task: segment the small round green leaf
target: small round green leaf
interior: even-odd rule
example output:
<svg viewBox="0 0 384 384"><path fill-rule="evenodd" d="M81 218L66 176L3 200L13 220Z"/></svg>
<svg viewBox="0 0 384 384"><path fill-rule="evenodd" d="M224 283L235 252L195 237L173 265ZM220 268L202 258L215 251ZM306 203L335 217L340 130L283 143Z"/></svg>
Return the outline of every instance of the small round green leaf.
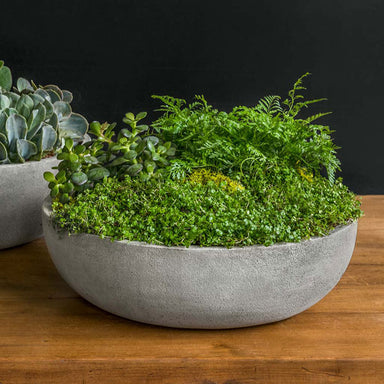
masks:
<svg viewBox="0 0 384 384"><path fill-rule="evenodd" d="M84 152L86 148L84 145L80 144L81 145L77 145L74 149L74 151L76 154L80 154Z"/></svg>
<svg viewBox="0 0 384 384"><path fill-rule="evenodd" d="M128 138L128 139L132 137L132 133L127 129L123 129L119 132L125 137Z"/></svg>
<svg viewBox="0 0 384 384"><path fill-rule="evenodd" d="M136 158L137 156L137 152L135 150L131 150L129 151L124 154L124 158L126 158L128 160L132 160Z"/></svg>
<svg viewBox="0 0 384 384"><path fill-rule="evenodd" d="M117 157L117 158L113 160L110 164L111 167L118 166L125 163L129 161L129 160L124 157Z"/></svg>
<svg viewBox="0 0 384 384"><path fill-rule="evenodd" d="M73 174L72 173L71 179L75 185L81 185L85 184L88 180L88 178L86 174L82 172L77 172Z"/></svg>
<svg viewBox="0 0 384 384"><path fill-rule="evenodd" d="M55 197L58 195L59 191L59 185L56 184L51 190L50 195L50 196L54 198Z"/></svg>
<svg viewBox="0 0 384 384"><path fill-rule="evenodd" d="M167 150L166 154L169 156L174 156L176 152L176 148L175 147L171 147Z"/></svg>
<svg viewBox="0 0 384 384"><path fill-rule="evenodd" d="M136 117L136 121L142 120L143 119L147 116L147 112L141 112L137 114Z"/></svg>
<svg viewBox="0 0 384 384"><path fill-rule="evenodd" d="M143 132L147 131L149 128L149 126L147 125L138 125L136 128L138 132L142 133Z"/></svg>
<svg viewBox="0 0 384 384"><path fill-rule="evenodd" d="M59 183L62 183L66 181L66 174L65 170L61 170L57 173L56 178Z"/></svg>
<svg viewBox="0 0 384 384"><path fill-rule="evenodd" d="M68 160L69 158L69 154L65 152L62 152L58 154L57 157L58 160Z"/></svg>
<svg viewBox="0 0 384 384"><path fill-rule="evenodd" d="M159 142L159 138L155 136L148 136L143 139L145 141L150 141L155 145L157 145Z"/></svg>
<svg viewBox="0 0 384 384"><path fill-rule="evenodd" d="M68 202L69 200L69 195L66 193L65 193L61 195L60 198L60 202L64 204Z"/></svg>
<svg viewBox="0 0 384 384"><path fill-rule="evenodd" d="M143 168L143 165L138 163L136 164L134 164L127 168L127 172L130 176L134 176L138 174Z"/></svg>
<svg viewBox="0 0 384 384"><path fill-rule="evenodd" d="M143 141L140 141L134 149L139 155L145 148L147 144L147 142L142 140Z"/></svg>
<svg viewBox="0 0 384 384"><path fill-rule="evenodd" d="M99 162L97 158L93 156L87 155L89 156L84 156L84 161L88 164L98 164Z"/></svg>
<svg viewBox="0 0 384 384"><path fill-rule="evenodd" d="M55 182L56 180L54 175L52 174L54 173L48 172L44 172L43 176L46 181L49 182Z"/></svg>
<svg viewBox="0 0 384 384"><path fill-rule="evenodd" d="M97 136L100 136L101 132L101 126L100 122L96 121L93 121L90 125L90 132Z"/></svg>
<svg viewBox="0 0 384 384"><path fill-rule="evenodd" d="M133 113L129 112L128 114L127 112L125 116L126 118L129 122L133 122L135 121L135 117Z"/></svg>
<svg viewBox="0 0 384 384"><path fill-rule="evenodd" d="M69 155L69 159L71 162L75 162L78 161L78 156L74 153L70 153Z"/></svg>
<svg viewBox="0 0 384 384"><path fill-rule="evenodd" d="M65 147L69 150L71 150L73 147L73 141L72 139L68 137L68 138L65 139Z"/></svg>
<svg viewBox="0 0 384 384"><path fill-rule="evenodd" d="M108 177L110 174L109 170L105 168L101 167L96 167L98 168L94 168L89 171L88 172L88 176L89 180L94 181L103 179L104 177Z"/></svg>
<svg viewBox="0 0 384 384"><path fill-rule="evenodd" d="M68 183L64 184L62 191L65 193L71 193L74 189L74 185L70 182L66 182Z"/></svg>
<svg viewBox="0 0 384 384"><path fill-rule="evenodd" d="M149 140L147 142L147 148L153 153L155 152L155 148L153 142Z"/></svg>

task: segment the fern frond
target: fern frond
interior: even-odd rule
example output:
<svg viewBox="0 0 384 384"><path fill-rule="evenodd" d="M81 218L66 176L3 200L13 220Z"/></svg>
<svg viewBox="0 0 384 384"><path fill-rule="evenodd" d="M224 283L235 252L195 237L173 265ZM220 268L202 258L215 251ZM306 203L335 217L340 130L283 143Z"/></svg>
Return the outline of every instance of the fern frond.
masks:
<svg viewBox="0 0 384 384"><path fill-rule="evenodd" d="M158 109L155 111L173 112L176 110L180 110L186 103L187 102L183 99L177 98L165 95L154 95L150 96L154 99L157 99L163 102L163 105Z"/></svg>
<svg viewBox="0 0 384 384"><path fill-rule="evenodd" d="M203 95L195 95L195 99L196 101L189 105L190 110L191 109L195 109L197 107L202 110L207 111L208 111L213 108L212 107L208 105L208 104Z"/></svg>
<svg viewBox="0 0 384 384"><path fill-rule="evenodd" d="M308 72L303 75L294 83L293 87L288 93L288 99L284 100L283 104L285 104L288 108L287 114L293 116L293 117L297 115L301 108L297 104L297 100L303 98L303 95L302 95L297 91L306 90L306 87L303 86L303 79L310 75L312 75Z"/></svg>
<svg viewBox="0 0 384 384"><path fill-rule="evenodd" d="M186 178L186 176L192 172L192 163L178 159L174 159L176 160L171 160L168 170L170 178L174 180L182 180Z"/></svg>
<svg viewBox="0 0 384 384"><path fill-rule="evenodd" d="M259 100L259 101L255 108L258 112L265 113L269 115L271 115L282 112L283 111L280 104L280 96L273 95L269 95Z"/></svg>
<svg viewBox="0 0 384 384"><path fill-rule="evenodd" d="M327 112L323 113L319 113L311 116L305 119L304 122L307 124L309 124L318 119L322 117L333 113L331 112Z"/></svg>

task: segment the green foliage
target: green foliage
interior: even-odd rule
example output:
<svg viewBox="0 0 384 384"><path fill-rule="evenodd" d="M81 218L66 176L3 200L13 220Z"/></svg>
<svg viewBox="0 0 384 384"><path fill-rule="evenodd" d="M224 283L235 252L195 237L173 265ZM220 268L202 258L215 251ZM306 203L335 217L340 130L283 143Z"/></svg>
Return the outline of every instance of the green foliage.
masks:
<svg viewBox="0 0 384 384"><path fill-rule="evenodd" d="M203 184L187 181L182 182L170 180L161 181L153 179L146 183L129 177L121 181L114 178L105 179L94 187L83 192L67 204L53 203L55 221L58 227L73 233L89 233L120 240L140 241L171 246L246 246L256 244L270 245L279 242L295 242L314 236L324 236L337 225L349 223L361 215L360 204L339 179L332 185L323 177L316 177L312 183L297 174L291 173L289 169L273 170L263 178L251 182L246 189L240 189L230 192L213 182Z"/></svg>
<svg viewBox="0 0 384 384"><path fill-rule="evenodd" d="M123 120L131 129L122 128L114 140L116 124L100 123L96 121L90 124L90 132L93 136L91 141L74 147L71 139L66 139L64 148L57 158L62 161L58 165L59 173L55 176L50 172L45 172L44 177L49 183L52 197L58 199L63 203L68 202L71 196L90 188L94 188L94 184L109 176L121 179L126 175L137 177L143 182L153 178L161 178L163 169L168 163L168 157L173 156L175 151L170 142L163 143L156 135L149 134L147 125L136 124L146 117L146 112L141 112L135 116L131 113L127 113Z"/></svg>
<svg viewBox="0 0 384 384"><path fill-rule="evenodd" d="M27 160L39 160L48 154L55 152L62 146L65 138L70 138L76 141L82 141L86 135L88 124L85 118L79 114L73 113L70 104L72 100L72 94L68 91L62 90L56 85L37 86L33 83L23 78L18 79L12 92L12 78L11 71L0 60L0 164L13 163L21 163Z"/></svg>
<svg viewBox="0 0 384 384"><path fill-rule="evenodd" d="M210 167L231 176L239 174L255 177L259 168L267 169L279 165L286 165L293 169L304 168L317 175L324 169L328 172L329 181L334 182L335 173L339 168L339 162L336 156L337 147L332 143L330 127L312 124L314 120L327 114L320 113L301 120L297 116L300 111L312 104L325 99L320 99L304 101L300 92L305 89L301 82L307 73L295 83L286 100L280 103L280 96L266 96L254 107L237 106L229 113L217 110L207 103L203 96L197 96L192 104L186 105L186 101L168 96L152 96L162 102L160 110L164 113L152 126L160 132L165 140L173 141L178 150L178 157L171 163L170 176L176 178L183 178L189 171L185 166L191 168L198 166Z"/></svg>
<svg viewBox="0 0 384 384"><path fill-rule="evenodd" d="M122 129L115 138L115 124L93 122L90 128L93 140L75 147L69 138L58 157L61 161L58 174L45 173L53 199L54 220L58 227L73 233L89 233L121 240L139 241L170 246L247 246L257 244L269 245L280 242L296 242L314 236L326 235L337 226L349 223L361 216L360 203L336 175L339 165L329 127L312 123L326 114L320 113L304 118L299 118L299 113L310 105L324 99L304 100L302 93L305 74L295 83L286 100L282 101L279 96L266 96L254 107L238 106L228 113L214 109L202 96L197 96L194 102L188 105L184 100L166 96L153 96L163 102L160 110L164 113L152 126L158 134L151 134L147 125L138 124L146 115L145 111L135 116L128 112L123 120L131 129ZM328 180L321 175L325 169L328 174Z"/></svg>

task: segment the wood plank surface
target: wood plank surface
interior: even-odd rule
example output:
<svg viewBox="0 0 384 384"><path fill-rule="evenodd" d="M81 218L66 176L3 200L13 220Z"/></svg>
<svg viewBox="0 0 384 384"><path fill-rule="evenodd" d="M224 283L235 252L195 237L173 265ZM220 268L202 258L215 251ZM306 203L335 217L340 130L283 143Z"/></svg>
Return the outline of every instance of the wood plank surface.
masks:
<svg viewBox="0 0 384 384"><path fill-rule="evenodd" d="M358 383L369 384L384 383L384 196L363 196L364 216L359 223L356 247L351 263L337 287L319 303L303 313L281 322L251 328L228 330L185 330L156 327L126 320L100 310L79 297L60 277L53 266L42 239L23 246L0 252L0 384L33 384L80 383L137 384L148 383L171 384L244 384Z"/></svg>

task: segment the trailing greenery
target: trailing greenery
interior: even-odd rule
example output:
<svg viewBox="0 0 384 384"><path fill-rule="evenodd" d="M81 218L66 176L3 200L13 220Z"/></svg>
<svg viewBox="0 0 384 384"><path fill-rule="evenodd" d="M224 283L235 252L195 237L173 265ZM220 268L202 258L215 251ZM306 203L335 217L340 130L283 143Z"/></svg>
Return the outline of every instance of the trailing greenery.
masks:
<svg viewBox="0 0 384 384"><path fill-rule="evenodd" d="M88 127L88 121L82 116L72 112L70 104L73 98L71 92L60 89L57 85L36 86L34 82L19 78L12 92L12 75L10 69L4 65L4 61L0 61L0 164L15 163L22 163L28 160L39 160L47 155L55 152L62 147L65 138L70 138L76 141L81 141L85 138Z"/></svg>
<svg viewBox="0 0 384 384"><path fill-rule="evenodd" d="M314 236L324 236L337 226L350 223L361 216L360 203L335 174L340 168L329 127L312 123L327 113L320 113L304 118L298 116L303 109L324 99L304 100L301 91L306 90L302 83L305 74L295 84L284 101L278 96L266 96L254 107L236 107L229 113L216 110L200 95L188 106L184 100L166 96L153 96L164 103L160 109L164 114L151 125L157 134L151 134L148 126L136 124L147 114L127 114L124 120L132 129L122 129L113 140L115 124L91 123L92 141L74 148L71 140L67 140L62 152L58 157L62 160L56 177L50 173L45 174L53 199L54 220L58 228L74 233L89 233L120 240L140 241L169 246L247 246L257 244L269 245L280 242L296 242Z"/></svg>
<svg viewBox="0 0 384 384"><path fill-rule="evenodd" d="M336 147L332 141L329 127L312 123L328 113L321 113L305 118L297 118L300 111L310 105L325 99L304 100L301 91L306 90L302 83L308 72L295 83L286 100L281 103L279 96L268 96L260 100L255 107L238 106L228 113L215 109L207 103L203 96L196 96L194 102L186 106L185 100L164 96L152 96L163 103L160 109L164 114L152 124L163 136L165 140L173 141L179 151L170 169L170 176L176 179L185 177L193 167L205 166L210 167L229 175L244 174L254 178L260 168L266 169L280 165L305 169L309 172L318 175L323 169L327 170L329 181L334 182L335 173L339 168L339 161L336 156Z"/></svg>
<svg viewBox="0 0 384 384"><path fill-rule="evenodd" d="M90 124L90 133L94 136L92 140L83 144L74 147L72 139L66 139L64 148L57 157L61 161L58 167L59 171L56 176L50 172L45 172L44 177L49 183L51 191L51 197L59 199L63 203L68 202L69 198L77 193L93 187L98 182L109 176L121 178L127 175L138 176L143 183L153 177L160 178L164 167L168 164L167 158L174 155L175 151L170 142L162 143L156 135L145 134L150 127L136 124L147 116L146 112L141 112L135 116L131 113L126 114L123 120L131 129L124 128L119 131L117 136L115 131L116 123L111 124L105 123L101 124L96 121Z"/></svg>
<svg viewBox="0 0 384 384"><path fill-rule="evenodd" d="M120 182L115 178L109 178L80 194L67 204L54 203L55 220L59 227L73 233L87 233L96 234L102 237L109 236L113 239L126 239L170 246L244 246L256 244L270 245L277 242L295 242L314 236L324 236L337 225L349 223L360 216L359 202L338 179L332 186L325 178L317 177L311 182L288 170L272 171L268 177L253 182L245 189L240 189L229 192L223 186L212 181L203 184L186 180L182 182L170 180L161 182L153 179L146 183L128 177ZM270 185L272 179L275 185Z"/></svg>

